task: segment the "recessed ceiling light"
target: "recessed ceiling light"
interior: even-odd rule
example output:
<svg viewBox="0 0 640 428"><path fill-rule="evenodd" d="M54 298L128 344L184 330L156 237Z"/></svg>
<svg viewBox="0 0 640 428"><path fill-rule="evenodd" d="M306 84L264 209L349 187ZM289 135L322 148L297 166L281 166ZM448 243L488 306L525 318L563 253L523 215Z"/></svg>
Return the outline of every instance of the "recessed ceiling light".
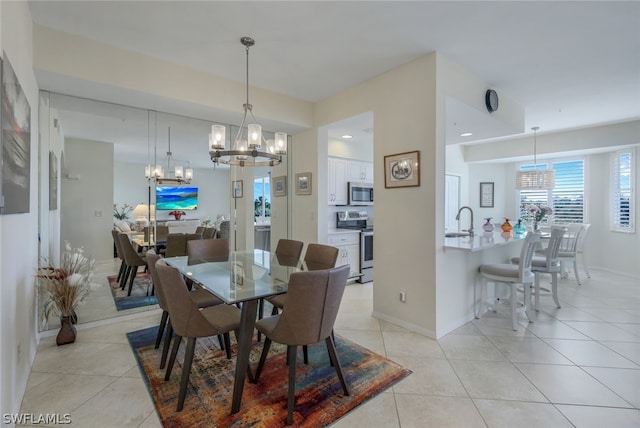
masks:
<svg viewBox="0 0 640 428"><path fill-rule="evenodd" d="M349 134L342 135L342 138L345 139L352 139L353 137L353 136Z"/></svg>
<svg viewBox="0 0 640 428"><path fill-rule="evenodd" d="M468 137L473 135L473 133L469 132L464 132L466 133L461 133L460 136L463 137Z"/></svg>

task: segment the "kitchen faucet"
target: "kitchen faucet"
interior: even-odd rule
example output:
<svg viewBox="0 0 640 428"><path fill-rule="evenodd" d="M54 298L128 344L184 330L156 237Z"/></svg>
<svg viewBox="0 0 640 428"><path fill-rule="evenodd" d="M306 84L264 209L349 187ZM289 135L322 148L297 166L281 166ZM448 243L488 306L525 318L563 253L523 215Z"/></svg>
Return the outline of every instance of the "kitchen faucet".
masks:
<svg viewBox="0 0 640 428"><path fill-rule="evenodd" d="M462 210L467 209L469 210L470 214L470 226L467 231L471 237L472 236L474 235L473 228L473 210L468 206L464 206L459 209L457 214L456 216L456 220L459 221L460 219L460 214Z"/></svg>

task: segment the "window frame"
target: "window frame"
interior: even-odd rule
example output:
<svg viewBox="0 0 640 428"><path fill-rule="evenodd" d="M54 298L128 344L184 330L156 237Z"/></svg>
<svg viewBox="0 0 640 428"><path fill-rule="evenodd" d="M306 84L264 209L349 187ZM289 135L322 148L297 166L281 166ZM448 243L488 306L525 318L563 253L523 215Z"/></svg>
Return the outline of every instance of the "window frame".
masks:
<svg viewBox="0 0 640 428"><path fill-rule="evenodd" d="M636 202L636 176L637 172L636 147L628 147L610 153L609 158L610 178L609 211L609 228L611 232L626 233L635 233L636 225L636 214L635 210ZM629 226L625 227L621 226L616 220L616 209L614 199L621 193L620 186L620 172L615 169L622 154L630 154L629 173Z"/></svg>

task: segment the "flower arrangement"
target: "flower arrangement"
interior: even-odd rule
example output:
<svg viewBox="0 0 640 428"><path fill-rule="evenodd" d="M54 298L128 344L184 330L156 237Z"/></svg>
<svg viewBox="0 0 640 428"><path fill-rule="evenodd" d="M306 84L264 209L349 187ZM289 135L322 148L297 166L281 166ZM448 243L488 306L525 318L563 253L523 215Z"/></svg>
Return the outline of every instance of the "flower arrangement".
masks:
<svg viewBox="0 0 640 428"><path fill-rule="evenodd" d="M71 244L66 241L60 267L56 267L49 264L38 268L36 276L39 281L38 285L47 297L43 314L46 320L52 311L63 317L74 316L76 307L88 296L93 275L95 259L84 254L83 248L72 248Z"/></svg>
<svg viewBox="0 0 640 428"><path fill-rule="evenodd" d="M118 208L116 204L113 205L113 216L118 220L124 220L128 219L129 215L133 210L134 208L131 206L125 203L126 204L123 204L121 208Z"/></svg>
<svg viewBox="0 0 640 428"><path fill-rule="evenodd" d="M187 214L183 211L179 210L174 210L170 212L167 214L174 216L174 217L176 220L180 220L182 216L186 215Z"/></svg>
<svg viewBox="0 0 640 428"><path fill-rule="evenodd" d="M534 231L538 229L538 223L542 221L545 217L552 214L553 212L552 208L546 205L539 204L530 204L523 207L525 212L528 216L534 223Z"/></svg>
<svg viewBox="0 0 640 428"><path fill-rule="evenodd" d="M201 221L201 225L208 228L211 223L211 221L209 217L204 217Z"/></svg>

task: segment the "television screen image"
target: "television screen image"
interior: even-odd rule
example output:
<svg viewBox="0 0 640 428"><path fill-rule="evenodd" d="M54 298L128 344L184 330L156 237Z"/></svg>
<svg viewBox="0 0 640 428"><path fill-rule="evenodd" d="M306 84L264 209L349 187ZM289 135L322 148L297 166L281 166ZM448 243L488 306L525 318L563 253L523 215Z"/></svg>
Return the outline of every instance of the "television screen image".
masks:
<svg viewBox="0 0 640 428"><path fill-rule="evenodd" d="M198 195L198 187L161 186L156 186L156 210L193 210L197 209Z"/></svg>

